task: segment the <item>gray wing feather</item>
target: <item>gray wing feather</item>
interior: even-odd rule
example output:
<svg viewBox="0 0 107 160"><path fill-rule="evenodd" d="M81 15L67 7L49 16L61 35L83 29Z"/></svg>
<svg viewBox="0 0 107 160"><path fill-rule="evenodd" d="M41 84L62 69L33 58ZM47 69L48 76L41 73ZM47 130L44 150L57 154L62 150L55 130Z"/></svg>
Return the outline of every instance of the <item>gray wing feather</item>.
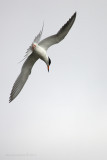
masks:
<svg viewBox="0 0 107 160"><path fill-rule="evenodd" d="M40 40L43 32L44 24L44 22L42 28L42 29L39 33L35 38L33 42L34 42L38 43Z"/></svg>
<svg viewBox="0 0 107 160"><path fill-rule="evenodd" d="M9 102L10 102L15 99L18 94L19 94L26 82L31 72L32 68L34 64L38 59L37 55L36 57L34 53L32 53L27 59L24 63L22 67L21 72L16 80L14 84L10 95Z"/></svg>
<svg viewBox="0 0 107 160"><path fill-rule="evenodd" d="M69 19L65 25L63 26L62 27L57 33L57 34L51 36L46 38L47 39L45 39L41 41L40 41L39 45L45 49L46 50L51 46L55 44L60 42L60 41L64 39L67 34L72 26L75 20L76 16L76 11L73 16Z"/></svg>
<svg viewBox="0 0 107 160"><path fill-rule="evenodd" d="M43 24L42 29L39 33L35 38L32 43L34 43L35 41L35 43L39 43L40 40L43 32L44 24L43 22ZM26 53L24 57L24 59L25 59L32 54L33 50L32 49L32 45L31 43L31 47L30 45L29 48L28 48Z"/></svg>

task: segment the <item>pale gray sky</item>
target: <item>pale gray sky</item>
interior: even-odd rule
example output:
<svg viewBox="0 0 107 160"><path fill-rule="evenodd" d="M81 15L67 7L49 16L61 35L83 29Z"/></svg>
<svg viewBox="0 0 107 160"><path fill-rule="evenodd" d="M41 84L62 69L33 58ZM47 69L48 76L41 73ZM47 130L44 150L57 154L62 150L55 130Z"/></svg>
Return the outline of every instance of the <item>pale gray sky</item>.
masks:
<svg viewBox="0 0 107 160"><path fill-rule="evenodd" d="M5 160L23 160L24 158L32 160L72 160L70 159L77 160L107 160L107 43L107 0L64 0L66 1L58 0L51 1L49 0L0 0L0 41L1 47L0 70L1 76L0 91L1 95L0 106L0 159ZM75 11L77 11L77 17L75 23L66 38L59 44L52 47L48 50L48 55L50 56L52 63L50 67L50 72L48 73L45 63L39 60L35 65L29 78L25 86L20 94L12 103L8 104L9 95L13 84L19 73L23 63L17 64L24 56L27 49L40 30L44 21L45 24L42 39L57 32L64 23L72 16ZM37 156L28 156L25 154L34 154ZM5 155L7 154L11 157Z"/></svg>

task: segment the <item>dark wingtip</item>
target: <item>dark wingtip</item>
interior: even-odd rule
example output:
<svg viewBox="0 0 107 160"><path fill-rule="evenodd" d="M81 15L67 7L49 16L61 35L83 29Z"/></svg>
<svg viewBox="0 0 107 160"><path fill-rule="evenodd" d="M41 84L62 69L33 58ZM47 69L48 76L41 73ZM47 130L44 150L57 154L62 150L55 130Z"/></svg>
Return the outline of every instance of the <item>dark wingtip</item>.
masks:
<svg viewBox="0 0 107 160"><path fill-rule="evenodd" d="M76 18L77 13L76 11L73 15L74 18Z"/></svg>
<svg viewBox="0 0 107 160"><path fill-rule="evenodd" d="M9 103L11 103L12 99L11 98L11 94L9 98Z"/></svg>
<svg viewBox="0 0 107 160"><path fill-rule="evenodd" d="M12 96L12 91L11 91L9 99L9 103L11 103L14 99Z"/></svg>
<svg viewBox="0 0 107 160"><path fill-rule="evenodd" d="M72 26L76 18L77 12L76 12L71 16L70 21L72 21Z"/></svg>
<svg viewBox="0 0 107 160"><path fill-rule="evenodd" d="M76 17L77 12L75 12L74 14Z"/></svg>

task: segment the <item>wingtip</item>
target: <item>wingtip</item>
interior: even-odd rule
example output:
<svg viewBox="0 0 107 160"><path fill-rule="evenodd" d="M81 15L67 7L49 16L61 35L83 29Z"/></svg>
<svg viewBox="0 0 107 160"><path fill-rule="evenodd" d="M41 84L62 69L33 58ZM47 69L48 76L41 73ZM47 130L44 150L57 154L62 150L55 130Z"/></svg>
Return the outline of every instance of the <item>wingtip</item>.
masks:
<svg viewBox="0 0 107 160"><path fill-rule="evenodd" d="M76 11L71 17L69 20L71 20L75 21L77 13Z"/></svg>
<svg viewBox="0 0 107 160"><path fill-rule="evenodd" d="M11 95L9 98L9 103L11 103L12 99L11 100Z"/></svg>
<svg viewBox="0 0 107 160"><path fill-rule="evenodd" d="M10 103L11 103L10 99L9 102Z"/></svg>
<svg viewBox="0 0 107 160"><path fill-rule="evenodd" d="M76 17L77 13L76 11L73 16Z"/></svg>
<svg viewBox="0 0 107 160"><path fill-rule="evenodd" d="M42 34L44 27L44 20L43 22L41 32Z"/></svg>
<svg viewBox="0 0 107 160"><path fill-rule="evenodd" d="M14 99L13 95L12 97L12 93L11 91L9 99L9 103L11 103Z"/></svg>

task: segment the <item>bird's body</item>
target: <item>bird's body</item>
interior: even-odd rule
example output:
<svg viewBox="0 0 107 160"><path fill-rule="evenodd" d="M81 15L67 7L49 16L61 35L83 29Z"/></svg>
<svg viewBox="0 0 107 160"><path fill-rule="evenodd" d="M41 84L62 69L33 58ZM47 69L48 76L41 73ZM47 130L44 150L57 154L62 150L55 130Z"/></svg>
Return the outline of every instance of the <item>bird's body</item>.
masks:
<svg viewBox="0 0 107 160"><path fill-rule="evenodd" d="M40 41L41 36L42 34L43 28L42 26L42 31L36 36L32 44L28 49L26 54L24 58L26 58L26 59L22 67L21 72L15 82L12 89L10 96L9 102L10 102L15 99L18 94L19 94L27 80L31 72L33 66L35 62L39 59L43 60L46 64L49 72L49 67L51 63L51 61L47 54L47 49L51 46L55 44L60 42L60 41L64 39L67 34L72 26L74 22L76 17L76 13L74 13L74 14L67 22L57 33L57 34L51 36L44 39L45 40Z"/></svg>
<svg viewBox="0 0 107 160"><path fill-rule="evenodd" d="M48 64L48 57L46 53L46 50L42 47L37 44L35 45L36 47L34 49L34 53L42 60L47 64Z"/></svg>

